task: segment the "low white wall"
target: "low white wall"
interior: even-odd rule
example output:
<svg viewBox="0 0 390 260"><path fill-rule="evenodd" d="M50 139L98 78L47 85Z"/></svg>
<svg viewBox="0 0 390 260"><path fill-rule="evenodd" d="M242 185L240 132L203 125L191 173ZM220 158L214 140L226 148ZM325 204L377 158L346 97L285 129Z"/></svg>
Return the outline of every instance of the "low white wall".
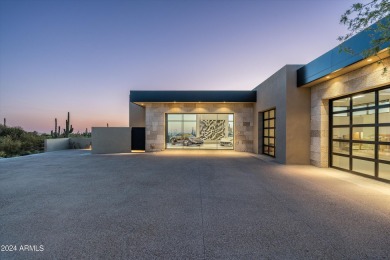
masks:
<svg viewBox="0 0 390 260"><path fill-rule="evenodd" d="M127 153L131 152L131 127L92 127L92 144L93 142L92 151L93 154L116 153Z"/></svg>
<svg viewBox="0 0 390 260"><path fill-rule="evenodd" d="M91 147L92 143L92 138L82 137L71 137L69 141L69 147L72 149L87 149Z"/></svg>
<svg viewBox="0 0 390 260"><path fill-rule="evenodd" d="M58 138L54 139L45 139L44 144L45 152L49 152L61 150L69 149L69 138Z"/></svg>

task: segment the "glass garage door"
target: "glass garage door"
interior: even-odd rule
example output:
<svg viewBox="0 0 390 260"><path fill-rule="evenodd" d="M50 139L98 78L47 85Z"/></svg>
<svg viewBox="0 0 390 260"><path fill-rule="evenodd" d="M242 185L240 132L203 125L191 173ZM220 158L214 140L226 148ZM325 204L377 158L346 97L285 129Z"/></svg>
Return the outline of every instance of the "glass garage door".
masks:
<svg viewBox="0 0 390 260"><path fill-rule="evenodd" d="M330 162L331 166L337 168L389 181L390 179L390 88L386 87L374 91L359 93L331 100L330 105Z"/></svg>
<svg viewBox="0 0 390 260"><path fill-rule="evenodd" d="M230 150L234 148L234 114L166 114L166 149L207 149Z"/></svg>
<svg viewBox="0 0 390 260"><path fill-rule="evenodd" d="M272 109L267 111L263 112L263 154L265 154L270 156L275 157L275 118L276 116L275 109Z"/></svg>

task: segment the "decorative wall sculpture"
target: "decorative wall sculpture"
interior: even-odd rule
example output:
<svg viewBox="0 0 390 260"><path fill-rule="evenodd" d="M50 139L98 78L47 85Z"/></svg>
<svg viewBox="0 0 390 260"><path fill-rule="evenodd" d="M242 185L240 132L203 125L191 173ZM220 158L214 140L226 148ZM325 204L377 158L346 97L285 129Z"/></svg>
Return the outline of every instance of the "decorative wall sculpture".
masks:
<svg viewBox="0 0 390 260"><path fill-rule="evenodd" d="M225 136L225 120L201 120L200 123L200 137L204 140L219 140Z"/></svg>

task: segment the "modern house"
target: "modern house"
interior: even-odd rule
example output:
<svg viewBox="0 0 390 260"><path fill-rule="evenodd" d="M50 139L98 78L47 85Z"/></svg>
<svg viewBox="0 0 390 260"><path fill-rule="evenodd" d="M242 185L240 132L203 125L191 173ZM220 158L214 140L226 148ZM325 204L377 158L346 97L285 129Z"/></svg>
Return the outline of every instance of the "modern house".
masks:
<svg viewBox="0 0 390 260"><path fill-rule="evenodd" d="M382 50L377 57L364 58L361 53L370 46L371 39L368 32L363 32L346 41L345 45L353 50L354 55L340 51L338 46L305 65L286 65L251 91L130 91L129 120L129 128L122 129L127 137L132 139L132 143L141 141L140 147L147 152L169 149L181 149L184 154L187 150L202 149L229 149L267 155L284 164L310 164L319 167L332 167L358 174L390 182L390 72L384 73L383 66L390 66L389 45L381 46ZM121 142L125 146L121 151L130 150L130 144ZM132 136L129 129L135 129ZM382 64L377 63L378 59L382 59Z"/></svg>

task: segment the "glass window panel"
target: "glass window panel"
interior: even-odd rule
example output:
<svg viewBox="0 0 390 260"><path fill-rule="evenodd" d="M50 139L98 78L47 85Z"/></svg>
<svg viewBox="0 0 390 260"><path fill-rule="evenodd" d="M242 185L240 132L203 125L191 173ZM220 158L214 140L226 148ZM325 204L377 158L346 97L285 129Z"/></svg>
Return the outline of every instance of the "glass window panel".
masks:
<svg viewBox="0 0 390 260"><path fill-rule="evenodd" d="M353 156L357 156L369 158L375 159L375 145L373 144L355 143L353 143L352 146L352 154Z"/></svg>
<svg viewBox="0 0 390 260"><path fill-rule="evenodd" d="M196 114L184 114L184 120L187 121L196 121Z"/></svg>
<svg viewBox="0 0 390 260"><path fill-rule="evenodd" d="M390 104L390 88L386 88L388 89L380 90L379 93L379 105Z"/></svg>
<svg viewBox="0 0 390 260"><path fill-rule="evenodd" d="M269 129L264 129L264 136L269 136Z"/></svg>
<svg viewBox="0 0 390 260"><path fill-rule="evenodd" d="M168 114L168 120L181 120L183 119L183 115L181 114Z"/></svg>
<svg viewBox="0 0 390 260"><path fill-rule="evenodd" d="M375 92L371 92L369 93L361 94L357 94L352 97L353 108L356 109L354 108L370 107L375 105Z"/></svg>
<svg viewBox="0 0 390 260"><path fill-rule="evenodd" d="M340 114L333 114L333 125L349 125L350 121L350 118L349 113L342 113Z"/></svg>
<svg viewBox="0 0 390 260"><path fill-rule="evenodd" d="M275 116L275 110L270 110L269 113L270 113L269 117L272 118L276 117Z"/></svg>
<svg viewBox="0 0 390 260"><path fill-rule="evenodd" d="M362 111L354 111L353 114L353 124L374 124L375 122L375 110L364 110Z"/></svg>
<svg viewBox="0 0 390 260"><path fill-rule="evenodd" d="M349 142L343 142L333 141L332 144L333 144L332 149L334 153L338 153L345 154L349 155Z"/></svg>
<svg viewBox="0 0 390 260"><path fill-rule="evenodd" d="M269 138L269 144L273 146L274 146L275 142L274 143L274 138Z"/></svg>
<svg viewBox="0 0 390 260"><path fill-rule="evenodd" d="M195 136L197 135L196 130L196 121L194 122L183 122L183 133L187 135Z"/></svg>
<svg viewBox="0 0 390 260"><path fill-rule="evenodd" d="M275 135L275 130L273 129L269 129L269 135L270 137L274 137Z"/></svg>
<svg viewBox="0 0 390 260"><path fill-rule="evenodd" d="M267 111L268 112L264 112L264 119L268 119L269 117L269 112Z"/></svg>
<svg viewBox="0 0 390 260"><path fill-rule="evenodd" d="M375 163L371 161L362 160L358 159L353 159L352 163L353 163L352 171L353 169L353 171L369 175L374 176L375 176Z"/></svg>
<svg viewBox="0 0 390 260"><path fill-rule="evenodd" d="M384 142L390 142L390 126L387 126L383 127L379 127L379 141Z"/></svg>
<svg viewBox="0 0 390 260"><path fill-rule="evenodd" d="M180 122L176 121L168 121L167 124L167 148L183 148L182 144L181 142L183 129L182 128L183 126L181 120ZM168 117L169 119L169 114Z"/></svg>
<svg viewBox="0 0 390 260"><path fill-rule="evenodd" d="M337 167L345 169L349 169L349 159L348 157L344 157L336 155L333 155L332 158L332 165L335 167Z"/></svg>
<svg viewBox="0 0 390 260"><path fill-rule="evenodd" d="M378 176L381 178L385 179L390 180L390 164L387 164L379 163L379 171Z"/></svg>
<svg viewBox="0 0 390 260"><path fill-rule="evenodd" d="M228 120L231 121L233 121L234 116L232 115L234 114L229 114L228 116Z"/></svg>
<svg viewBox="0 0 390 260"><path fill-rule="evenodd" d="M275 121L274 120L270 120L269 123L270 127L275 127Z"/></svg>
<svg viewBox="0 0 390 260"><path fill-rule="evenodd" d="M385 160L390 161L390 144L386 145L380 145L378 146L379 150L378 153L380 161L381 160Z"/></svg>
<svg viewBox="0 0 390 260"><path fill-rule="evenodd" d="M339 139L348 140L350 139L350 135L349 133L350 129L348 128L333 128L333 139Z"/></svg>
<svg viewBox="0 0 390 260"><path fill-rule="evenodd" d="M379 123L390 123L390 107L385 107L387 108L380 108L379 111Z"/></svg>
<svg viewBox="0 0 390 260"><path fill-rule="evenodd" d="M275 156L275 151L274 147L269 147L269 154L273 156Z"/></svg>
<svg viewBox="0 0 390 260"><path fill-rule="evenodd" d="M269 140L268 138L264 138L264 144L266 145L270 144L269 143L268 139Z"/></svg>
<svg viewBox="0 0 390 260"><path fill-rule="evenodd" d="M352 134L352 139L355 140L362 140L371 141L375 141L375 128L373 127L353 127Z"/></svg>
<svg viewBox="0 0 390 260"><path fill-rule="evenodd" d="M233 137L234 135L234 125L233 121L231 122L229 122L228 127L228 137Z"/></svg>
<svg viewBox="0 0 390 260"><path fill-rule="evenodd" d="M350 105L350 98L348 97L349 98L344 98L336 100L333 101L333 112L348 110Z"/></svg>
<svg viewBox="0 0 390 260"><path fill-rule="evenodd" d="M269 127L269 120L265 120L264 123L264 127L267 128Z"/></svg>
<svg viewBox="0 0 390 260"><path fill-rule="evenodd" d="M234 141L233 137L234 125L233 121L229 121L229 115L233 116L233 114L167 114L167 119L173 119L171 120L167 120L166 131L166 148L185 149L233 149L233 145ZM202 129L202 133L207 135L207 139L200 135Z"/></svg>

